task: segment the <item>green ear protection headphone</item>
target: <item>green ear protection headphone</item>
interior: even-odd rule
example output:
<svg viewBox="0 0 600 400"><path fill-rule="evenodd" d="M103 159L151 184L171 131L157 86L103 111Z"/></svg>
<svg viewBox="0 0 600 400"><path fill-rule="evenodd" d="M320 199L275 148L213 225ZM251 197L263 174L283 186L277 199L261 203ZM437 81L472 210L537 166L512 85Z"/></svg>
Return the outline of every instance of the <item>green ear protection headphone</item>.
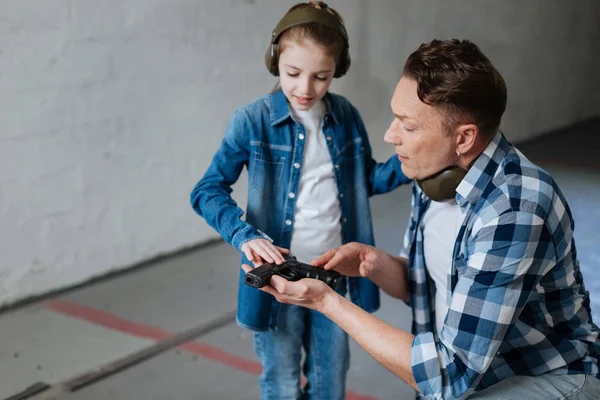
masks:
<svg viewBox="0 0 600 400"><path fill-rule="evenodd" d="M427 178L420 180L416 180L417 184L426 195L433 201L441 201L454 199L456 195L456 190L458 186L467 174L467 170L457 166L451 166Z"/></svg>
<svg viewBox="0 0 600 400"><path fill-rule="evenodd" d="M299 9L293 11L284 16L279 22L273 31L270 44L265 56L266 67L273 76L279 76L278 66L279 50L279 40L282 33L291 27L307 23L318 23L329 27L342 36L345 43L345 47L339 58L334 76L336 78L343 76L348 70L350 66L350 58L348 48L348 36L343 22L335 16L331 14L325 9L319 9L311 7Z"/></svg>

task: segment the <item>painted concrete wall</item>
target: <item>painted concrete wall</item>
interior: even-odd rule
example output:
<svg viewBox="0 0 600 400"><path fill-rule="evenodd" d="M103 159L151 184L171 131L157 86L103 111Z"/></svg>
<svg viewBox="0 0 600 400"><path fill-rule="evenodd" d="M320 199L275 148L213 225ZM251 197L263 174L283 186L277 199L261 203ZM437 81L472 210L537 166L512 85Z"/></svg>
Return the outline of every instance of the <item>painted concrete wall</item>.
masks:
<svg viewBox="0 0 600 400"><path fill-rule="evenodd" d="M189 191L208 166L232 110L267 92L276 82L262 66L268 34L291 1L76 0L1 0L0 5L0 306L60 288L216 237L213 231L188 206ZM479 44L506 77L509 91L509 105L504 125L505 133L516 142L600 113L598 40L600 36L599 3L589 0L570 2L557 0L499 1L388 0L384 1L337 0L331 2L345 17L350 35L353 64L348 75L333 85L333 90L349 97L363 114L376 156L383 159L392 153L381 139L390 120L389 101L406 57L420 43L435 38L469 38ZM243 176L233 195L244 205L246 185Z"/></svg>

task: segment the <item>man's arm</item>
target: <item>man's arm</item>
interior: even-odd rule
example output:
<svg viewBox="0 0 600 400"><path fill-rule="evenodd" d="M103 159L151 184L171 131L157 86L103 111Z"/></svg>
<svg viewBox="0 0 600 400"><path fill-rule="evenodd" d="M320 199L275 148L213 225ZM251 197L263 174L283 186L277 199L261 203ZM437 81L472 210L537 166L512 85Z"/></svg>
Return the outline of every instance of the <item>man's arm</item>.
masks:
<svg viewBox="0 0 600 400"><path fill-rule="evenodd" d="M266 286L261 289L271 294L280 302L300 305L321 312L344 330L379 363L413 387L418 390L411 368L411 347L414 336L396 328L380 320L349 301L333 290L323 282L315 279L305 279L295 282L291 282L279 276L272 276L270 282L270 286ZM242 266L247 273L253 268L247 265Z"/></svg>
<svg viewBox="0 0 600 400"><path fill-rule="evenodd" d="M408 259L401 257L395 257L381 251L381 256L384 260L383 263L386 267L374 271L368 278L372 281L386 293L392 297L400 299L406 303L410 303L410 299L407 282Z"/></svg>
<svg viewBox="0 0 600 400"><path fill-rule="evenodd" d="M417 390L419 390L413 376L411 362L411 347L414 335L396 328L388 324L357 306L335 292L331 291L317 310L329 318L346 332L368 353L380 364Z"/></svg>
<svg viewBox="0 0 600 400"><path fill-rule="evenodd" d="M280 277L273 277L271 285L262 288L281 302L295 304L318 310L338 324L372 356L389 370L420 391L426 398L463 399L472 393L494 358L505 338L506 332L518 317L535 287L551 262L547 257L551 253L552 238L541 218L530 213L511 211L481 226L468 243L470 256L454 291L449 311L440 335L440 340L436 340L432 332L421 333L415 337L388 325L342 298L324 283L313 279L303 279L297 282L290 282ZM353 262L341 263L335 269L342 273L357 271L363 276L370 270L377 279L385 279L383 273L392 273L394 263L373 261L378 258L363 257L373 252L354 250L354 264L359 260L360 268L350 268ZM319 266L318 261L327 254L312 262ZM348 249L347 245L336 250ZM379 271L374 270L386 266Z"/></svg>
<svg viewBox="0 0 600 400"><path fill-rule="evenodd" d="M360 276L369 278L371 280L389 295L396 298L401 299L407 303L409 302L409 297L407 280L408 260L403 257L395 257L383 251L370 246L359 243L353 242L329 251L312 261L311 265L320 266L327 270L335 270L346 276Z"/></svg>

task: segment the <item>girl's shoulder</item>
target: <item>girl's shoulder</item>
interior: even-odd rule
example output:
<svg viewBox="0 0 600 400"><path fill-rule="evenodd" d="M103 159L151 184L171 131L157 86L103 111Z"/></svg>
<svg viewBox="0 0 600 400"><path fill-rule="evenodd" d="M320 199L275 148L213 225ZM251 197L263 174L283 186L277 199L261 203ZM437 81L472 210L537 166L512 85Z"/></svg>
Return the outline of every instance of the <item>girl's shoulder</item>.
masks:
<svg viewBox="0 0 600 400"><path fill-rule="evenodd" d="M246 104L238 108L234 111L234 115L238 115L239 117L243 117L253 121L261 120L266 117L268 118L270 114L269 105L269 95L267 94L257 98Z"/></svg>
<svg viewBox="0 0 600 400"><path fill-rule="evenodd" d="M281 129L284 125L278 123L285 119L290 115L285 99L274 98L273 94L271 93L259 97L244 105L236 109L233 113L230 123L236 132L243 132L245 137L256 138L270 135Z"/></svg>

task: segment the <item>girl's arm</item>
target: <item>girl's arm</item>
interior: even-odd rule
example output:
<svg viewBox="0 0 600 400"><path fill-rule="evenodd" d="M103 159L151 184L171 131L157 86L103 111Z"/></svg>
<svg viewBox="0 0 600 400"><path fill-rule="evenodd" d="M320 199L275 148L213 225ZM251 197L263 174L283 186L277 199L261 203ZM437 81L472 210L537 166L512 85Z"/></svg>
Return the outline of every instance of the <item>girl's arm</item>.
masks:
<svg viewBox="0 0 600 400"><path fill-rule="evenodd" d="M364 159L366 164L365 168L367 176L367 184L369 196L386 193L391 191L402 184L410 183L412 180L405 176L401 169L401 163L396 155L392 156L384 163L379 163L373 158L369 138L362 119L356 108L352 106L356 125L362 138L365 150Z"/></svg>
<svg viewBox="0 0 600 400"><path fill-rule="evenodd" d="M193 209L230 244L241 251L243 244L253 239L262 238L270 239L263 233L241 219L244 212L231 197L232 185L237 181L244 166L248 166L249 158L249 135L251 131L248 118L242 111L236 110L230 120L220 148L216 153L207 171L191 192L190 201Z"/></svg>

